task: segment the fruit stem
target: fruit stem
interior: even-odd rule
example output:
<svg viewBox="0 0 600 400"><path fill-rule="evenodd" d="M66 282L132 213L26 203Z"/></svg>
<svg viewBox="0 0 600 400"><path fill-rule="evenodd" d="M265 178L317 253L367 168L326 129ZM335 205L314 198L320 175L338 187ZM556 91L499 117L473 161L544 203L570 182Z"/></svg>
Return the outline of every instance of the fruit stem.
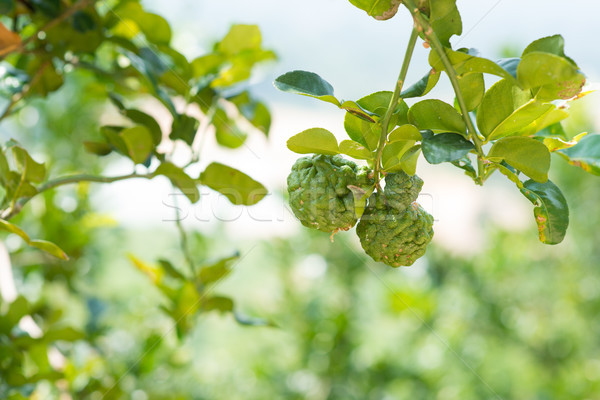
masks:
<svg viewBox="0 0 600 400"><path fill-rule="evenodd" d="M413 0L404 0L403 2L413 17L415 24L419 30L423 32L432 49L438 54L443 64L456 96L462 117L467 127L469 137L473 142L475 146L477 154L478 172L478 176L474 181L479 185L483 185L483 181L485 173L484 164L484 153L481 147L483 143L478 134L467 110L467 106L461 91L456 72L445 51L444 47L428 22L424 17L416 6Z"/></svg>
<svg viewBox="0 0 600 400"><path fill-rule="evenodd" d="M390 103L381 124L381 134L377 149L374 174L378 191L380 190L379 184L382 167L381 164L382 152L387 138L390 120L398 103L410 64L418 36L418 32L415 25L412 30L407 47L405 55Z"/></svg>

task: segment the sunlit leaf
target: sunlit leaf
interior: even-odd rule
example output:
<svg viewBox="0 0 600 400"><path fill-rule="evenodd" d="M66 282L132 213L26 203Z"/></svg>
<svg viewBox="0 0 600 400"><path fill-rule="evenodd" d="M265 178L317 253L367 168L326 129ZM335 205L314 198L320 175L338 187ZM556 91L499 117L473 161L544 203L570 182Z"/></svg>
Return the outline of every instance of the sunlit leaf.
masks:
<svg viewBox="0 0 600 400"><path fill-rule="evenodd" d="M466 134L466 125L461 115L450 105L440 100L434 99L421 101L413 105L409 110L408 115L408 119L410 123L416 126L421 130L429 129L436 131L456 132L457 133Z"/></svg>
<svg viewBox="0 0 600 400"><path fill-rule="evenodd" d="M238 205L254 205L264 198L269 193L263 185L242 172L238 170L220 163L212 162L201 174L199 180L201 184L205 185L227 197L231 203Z"/></svg>
<svg viewBox="0 0 600 400"><path fill-rule="evenodd" d="M311 128L292 136L287 142L287 147L292 151L301 154L315 153L319 154L332 155L338 154L339 150L337 140L331 132L322 128Z"/></svg>
<svg viewBox="0 0 600 400"><path fill-rule="evenodd" d="M546 182L548 179L548 173L550 166L550 153L545 145L540 141L527 137L514 136L516 137L508 137L501 139L494 143L488 154L488 158L495 161L503 160L532 179L538 182Z"/></svg>

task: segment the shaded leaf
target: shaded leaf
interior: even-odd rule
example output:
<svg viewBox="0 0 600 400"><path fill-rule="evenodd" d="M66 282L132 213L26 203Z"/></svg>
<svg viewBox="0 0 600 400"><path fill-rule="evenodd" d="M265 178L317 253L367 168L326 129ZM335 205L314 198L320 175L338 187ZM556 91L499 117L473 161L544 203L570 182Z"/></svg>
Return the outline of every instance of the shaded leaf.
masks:
<svg viewBox="0 0 600 400"><path fill-rule="evenodd" d="M374 151L377 147L381 133L381 125L369 122L350 113L346 113L344 120L344 128L349 137L354 141L361 144L371 151Z"/></svg>
<svg viewBox="0 0 600 400"><path fill-rule="evenodd" d="M296 70L287 73L278 77L274 82L275 87L281 91L309 96L334 104L339 107L341 107L340 103L335 97L332 85L330 84L315 73L306 71Z"/></svg>
<svg viewBox="0 0 600 400"><path fill-rule="evenodd" d="M569 164L579 167L588 172L595 175L600 175L600 134L591 134L582 138L577 145L557 151L557 153L566 158Z"/></svg>
<svg viewBox="0 0 600 400"><path fill-rule="evenodd" d="M247 138L247 134L240 130L236 123L228 117L224 110L220 109L217 109L212 121L215 128L216 139L219 145L230 148L237 148L243 145Z"/></svg>
<svg viewBox="0 0 600 400"><path fill-rule="evenodd" d="M172 129L170 135L169 134L170 139L175 140L179 139L183 141L191 147L199 127L200 123L197 119L184 114L180 114L177 118L174 118L172 125Z"/></svg>
<svg viewBox="0 0 600 400"><path fill-rule="evenodd" d="M523 185L521 191L534 205L534 215L538 228L540 241L546 244L558 244L564 239L569 222L569 214L568 205L564 196L558 187L549 180L544 183L539 183L532 180L527 180Z"/></svg>
<svg viewBox="0 0 600 400"><path fill-rule="evenodd" d="M138 164L144 163L148 158L152 152L153 148L154 148L152 136L149 130L144 126L134 126L136 127L127 128L120 132L120 136L127 147L127 154L131 160Z"/></svg>
<svg viewBox="0 0 600 400"><path fill-rule="evenodd" d="M414 146L415 141L411 140L406 140L404 141L396 141L387 145L383 148L381 161L383 169L388 172L395 171L402 169L401 162L403 156L407 150Z"/></svg>
<svg viewBox="0 0 600 400"><path fill-rule="evenodd" d="M223 278L231 273L232 269L232 265L235 261L239 259L239 254L236 254L230 257L224 258L210 265L205 266L201 268L198 274L198 278L200 282L204 285L217 282Z"/></svg>
<svg viewBox="0 0 600 400"><path fill-rule="evenodd" d="M442 133L428 137L424 137L421 144L424 157L430 164L438 164L444 162L451 162L463 159L470 151L475 149L475 146L461 135L453 133Z"/></svg>
<svg viewBox="0 0 600 400"><path fill-rule="evenodd" d="M465 101L468 112L472 111L479 106L483 98L485 91L485 83L482 73L471 73L458 78L460 90Z"/></svg>
<svg viewBox="0 0 600 400"><path fill-rule="evenodd" d="M401 93L400 97L404 99L424 96L432 90L438 82L441 74L440 70L431 69L426 75L417 82Z"/></svg>
<svg viewBox="0 0 600 400"><path fill-rule="evenodd" d="M86 150L90 153L95 154L100 156L104 156L109 154L112 152L112 148L109 144L101 142L84 141L83 144Z"/></svg>

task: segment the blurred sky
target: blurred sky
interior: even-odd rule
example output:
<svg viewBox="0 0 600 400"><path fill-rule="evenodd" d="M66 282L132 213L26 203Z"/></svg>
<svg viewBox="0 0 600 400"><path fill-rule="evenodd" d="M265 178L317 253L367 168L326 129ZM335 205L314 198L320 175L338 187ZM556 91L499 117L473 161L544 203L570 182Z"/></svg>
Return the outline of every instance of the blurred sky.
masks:
<svg viewBox="0 0 600 400"><path fill-rule="evenodd" d="M286 234L301 228L276 193L285 190L285 179L293 162L298 156L287 150L285 143L290 136L305 129L322 126L343 137L343 112L326 103L278 92L271 83L279 75L295 68L316 72L333 84L337 96L346 99L357 99L372 92L391 89L396 78L411 28L411 20L404 9L393 19L383 22L374 20L345 0L307 0L301 1L249 0L144 0L145 6L168 19L174 30L174 46L191 58L201 55L235 23L258 24L262 30L264 46L276 50L280 61L263 67L251 82L253 92L267 102L273 113L272 131L269 140L254 134L243 149L235 152L219 149L213 141L209 143L206 162L218 160L239 168L267 185L273 195L253 208L228 207L226 202L214 195L208 196L198 205L185 208L186 224L204 228L224 219L230 234L250 237ZM597 21L600 5L597 1L585 0L570 2L551 0L457 0L463 20L463 35L452 39L453 47L475 47L486 57L518 56L526 45L537 38L560 33L565 37L567 55L574 59L592 82L600 78L600 56L596 42L600 34L600 25ZM483 189L477 187L459 171L446 167L431 167L422 159L417 172L426 182L420 201L435 217L436 241L462 252L482 241L484 225L494 223L508 228L527 229L536 234L530 203L500 177L489 181ZM115 211L119 220L131 224L154 225L172 218L173 199L167 195L170 186L139 181L111 185L103 189L103 209ZM409 82L420 78L428 69L427 50L418 44L408 75ZM434 95L451 102L453 97L444 76ZM595 93L584 100L590 105L597 102ZM122 197L124 190L128 199Z"/></svg>

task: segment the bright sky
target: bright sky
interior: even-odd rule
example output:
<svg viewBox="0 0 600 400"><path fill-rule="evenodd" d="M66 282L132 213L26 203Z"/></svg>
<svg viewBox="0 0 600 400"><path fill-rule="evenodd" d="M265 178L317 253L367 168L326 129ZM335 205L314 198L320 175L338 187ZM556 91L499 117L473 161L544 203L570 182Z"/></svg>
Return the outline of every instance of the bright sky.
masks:
<svg viewBox="0 0 600 400"><path fill-rule="evenodd" d="M208 146L209 161L218 160L239 168L264 183L274 194L253 208L230 207L216 195L207 195L200 205L185 208L186 224L204 229L218 220L228 220L227 228L230 233L244 237L269 236L289 233L301 228L276 193L285 190L285 179L296 157L284 145L288 137L307 128L319 126L326 128L343 137L343 113L331 106L308 98L281 93L274 89L271 83L275 77L289 70L302 69L316 72L332 83L338 96L347 99L357 99L371 92L390 89L396 78L412 23L404 10L387 22L377 22L344 0L315 0L293 1L271 0L177 0L145 0L145 5L168 19L175 31L175 46L191 58L201 54L216 40L225 34L232 23L255 23L261 27L265 47L274 49L280 57L279 62L263 68L252 82L254 92L268 103L273 113L273 126L269 140L254 135L241 151L232 152L220 149L213 143ZM454 47L476 47L485 56L498 59L507 46L518 54L530 41L560 32L565 38L567 55L574 59L592 81L598 81L600 74L600 60L596 45L591 47L592 39L600 37L600 24L596 21L600 7L597 1L585 0L570 2L551 0L457 0L463 19L463 36L452 40ZM446 167L431 167L422 159L417 172L426 182L420 202L435 216L436 241L459 250L471 247L483 239L483 225L491 222L505 226L530 230L533 236L536 232L530 204L509 184L500 179L490 181L484 189L478 188L460 172ZM170 185L141 181L112 185L103 190L102 204L124 223L155 225L172 218L172 197L167 195ZM427 50L418 46L408 77L410 81L420 78L427 70ZM450 102L451 97L447 83L437 93ZM127 198L115 195L125 189Z"/></svg>

